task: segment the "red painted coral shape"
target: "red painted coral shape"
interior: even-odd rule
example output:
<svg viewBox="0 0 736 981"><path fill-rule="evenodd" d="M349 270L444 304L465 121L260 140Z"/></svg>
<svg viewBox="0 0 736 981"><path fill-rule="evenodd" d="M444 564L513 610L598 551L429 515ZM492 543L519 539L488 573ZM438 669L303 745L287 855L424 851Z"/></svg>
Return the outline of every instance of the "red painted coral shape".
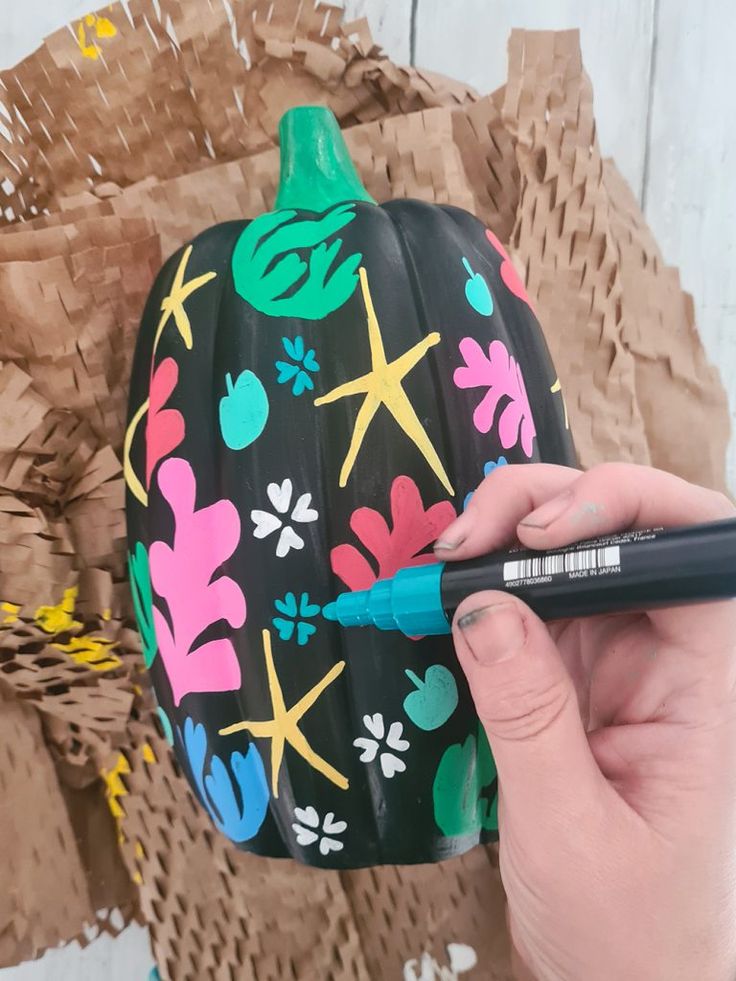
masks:
<svg viewBox="0 0 736 981"><path fill-rule="evenodd" d="M536 431L521 368L500 339L492 341L486 355L477 340L467 337L460 342L459 349L466 364L454 371L454 382L461 389L484 387L488 390L474 411L473 421L479 432L484 433L490 432L501 399L508 399L498 418L498 430L501 443L505 449L510 449L520 441L524 452L529 458L532 454L532 446Z"/></svg>
<svg viewBox="0 0 736 981"><path fill-rule="evenodd" d="M531 307L529 299L524 286L518 274L503 245L493 232L486 228L485 234L488 240L493 247L503 259L500 269L500 274L503 281L509 291L526 303Z"/></svg>
<svg viewBox="0 0 736 981"><path fill-rule="evenodd" d="M190 463L178 457L165 460L158 472L158 484L164 499L170 504L175 520L173 547L161 541L152 543L149 553L151 580L155 592L167 602L169 619L154 605L153 614L156 637L176 706L187 693L237 690L241 683L241 670L233 644L229 638L217 638L198 645L198 639L209 625L223 621L235 629L242 627L246 617L246 601L238 584L228 576L213 577L215 570L232 555L240 539L240 520L235 506L227 499L195 511L196 479Z"/></svg>
<svg viewBox="0 0 736 981"><path fill-rule="evenodd" d="M185 426L183 415L177 410L163 408L178 383L178 366L172 357L164 358L152 373L149 392L149 404L146 433L146 487L150 486L151 477L156 464L175 449L184 440Z"/></svg>
<svg viewBox="0 0 736 981"><path fill-rule="evenodd" d="M374 561L372 565L354 545L342 544L331 550L331 565L334 572L350 590L368 589L376 580L393 576L400 568L424 564L435 561L434 554L423 553L456 517L455 509L449 501L439 502L425 510L417 485L410 477L401 475L394 479L390 493L392 528L377 510L366 507L355 509L350 520L350 527Z"/></svg>

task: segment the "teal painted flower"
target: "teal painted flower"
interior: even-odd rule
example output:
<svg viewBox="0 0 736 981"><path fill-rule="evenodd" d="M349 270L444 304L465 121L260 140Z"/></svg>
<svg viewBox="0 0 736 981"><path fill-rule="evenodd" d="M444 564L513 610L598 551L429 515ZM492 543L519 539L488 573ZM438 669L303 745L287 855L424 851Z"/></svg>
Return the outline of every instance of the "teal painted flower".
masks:
<svg viewBox="0 0 736 981"><path fill-rule="evenodd" d="M486 477L494 470L498 467L508 465L506 457L502 455L495 461L489 461L484 464L484 477ZM473 492L466 495L463 505L463 509L467 508L469 502L473 495Z"/></svg>
<svg viewBox="0 0 736 981"><path fill-rule="evenodd" d="M321 606L310 602L308 593L303 592L298 602L295 593L289 591L283 599L275 599L274 606L280 615L273 618L272 622L278 633L281 640L290 641L295 633L298 646L305 646L316 631L316 626L308 621L320 614Z"/></svg>
<svg viewBox="0 0 736 981"><path fill-rule="evenodd" d="M292 395L299 396L306 390L314 390L314 382L309 373L319 371L320 367L316 360L314 348L305 352L304 339L299 335L292 341L287 337L282 338L282 344L287 355L291 360L290 362L278 360L275 365L279 373L276 381L280 384L292 383Z"/></svg>

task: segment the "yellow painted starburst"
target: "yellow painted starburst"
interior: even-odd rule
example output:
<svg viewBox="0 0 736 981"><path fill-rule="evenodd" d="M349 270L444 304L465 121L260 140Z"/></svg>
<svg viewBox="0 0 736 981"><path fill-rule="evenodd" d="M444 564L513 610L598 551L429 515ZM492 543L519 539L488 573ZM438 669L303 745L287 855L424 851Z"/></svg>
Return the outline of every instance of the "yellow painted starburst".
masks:
<svg viewBox="0 0 736 981"><path fill-rule="evenodd" d="M152 360L155 355L160 337L169 318L173 315L176 326L188 350L193 348L193 340L190 321L184 307L184 302L197 290L216 277L216 273L212 271L199 276L185 282L186 268L194 246L190 245L184 251L175 275L170 292L163 300L161 304L161 315L154 341Z"/></svg>
<svg viewBox="0 0 736 981"><path fill-rule="evenodd" d="M189 245L185 250L178 265L169 294L161 302L161 314L154 340L151 361L153 366L158 345L164 329L169 320L173 316L176 327L187 349L191 350L193 346L193 337L189 318L184 307L185 301L197 290L216 277L216 272L210 271L185 282L186 268L194 246ZM149 409L149 399L146 399L133 416L126 430L123 451L123 468L125 481L131 492L145 507L148 503L147 492L134 470L130 458L134 435L139 424Z"/></svg>
<svg viewBox="0 0 736 981"><path fill-rule="evenodd" d="M314 401L316 406L324 405L352 395L364 394L365 398L356 418L352 439L340 473L339 486L345 487L370 423L381 405L385 406L408 437L413 441L448 492L454 494L449 478L435 449L402 385L404 378L440 339L439 332L432 332L390 364L386 358L380 327L374 309L365 268L361 266L359 273L362 293L366 310L372 367L371 371L360 377L341 385Z"/></svg>
<svg viewBox="0 0 736 981"><path fill-rule="evenodd" d="M268 681L272 704L273 718L266 721L243 721L219 730L220 735L228 735L242 731L248 731L253 737L271 739L272 791L274 798L278 798L278 778L286 744L290 745L307 763L344 791L348 788L348 780L314 751L298 726L301 719L325 690L344 670L345 662L341 661L334 665L327 674L290 708L286 708L283 692L274 664L269 630L263 630L262 634Z"/></svg>

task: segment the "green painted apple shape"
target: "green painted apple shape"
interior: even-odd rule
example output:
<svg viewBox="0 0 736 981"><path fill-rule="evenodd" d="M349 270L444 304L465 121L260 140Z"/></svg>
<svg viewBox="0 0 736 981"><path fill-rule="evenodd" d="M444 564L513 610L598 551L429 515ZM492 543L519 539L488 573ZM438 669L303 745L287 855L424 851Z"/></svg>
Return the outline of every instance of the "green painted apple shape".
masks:
<svg viewBox="0 0 736 981"><path fill-rule="evenodd" d="M434 730L445 724L456 709L459 699L457 685L451 671L442 665L436 663L427 669L423 681L412 671L406 669L405 673L416 686L416 690L409 694L404 701L404 708L408 717L419 728L426 731Z"/></svg>
<svg viewBox="0 0 736 981"><path fill-rule="evenodd" d="M474 272L467 259L463 257L462 262L470 278L465 283L465 294L469 304L477 312L483 316L491 316L494 308L492 295L486 281L482 275Z"/></svg>
<svg viewBox="0 0 736 981"><path fill-rule="evenodd" d="M238 377L234 385L229 372L226 376L227 395L220 400L219 409L220 426L223 439L228 448L235 450L243 449L255 441L263 433L269 414L269 401L265 390L259 378L251 370L245 370Z"/></svg>

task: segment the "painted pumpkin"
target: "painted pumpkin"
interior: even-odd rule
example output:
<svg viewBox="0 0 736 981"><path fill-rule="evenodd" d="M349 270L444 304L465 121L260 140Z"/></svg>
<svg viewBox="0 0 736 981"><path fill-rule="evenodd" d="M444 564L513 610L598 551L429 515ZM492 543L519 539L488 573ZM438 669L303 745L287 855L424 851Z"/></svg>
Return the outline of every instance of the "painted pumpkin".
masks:
<svg viewBox="0 0 736 981"><path fill-rule="evenodd" d="M439 861L497 835L495 770L449 637L415 638L368 629L342 630L322 612L340 591L362 589L405 566L432 561L431 546L491 467L539 461L575 463L561 392L542 334L513 266L493 233L467 212L408 199L377 205L361 186L331 112L307 107L290 110L281 123L281 182L275 210L250 221L234 221L209 229L171 257L159 274L144 313L132 373L125 451L131 586L146 662L152 675L162 720L194 790L217 828L243 849L327 868Z"/></svg>

